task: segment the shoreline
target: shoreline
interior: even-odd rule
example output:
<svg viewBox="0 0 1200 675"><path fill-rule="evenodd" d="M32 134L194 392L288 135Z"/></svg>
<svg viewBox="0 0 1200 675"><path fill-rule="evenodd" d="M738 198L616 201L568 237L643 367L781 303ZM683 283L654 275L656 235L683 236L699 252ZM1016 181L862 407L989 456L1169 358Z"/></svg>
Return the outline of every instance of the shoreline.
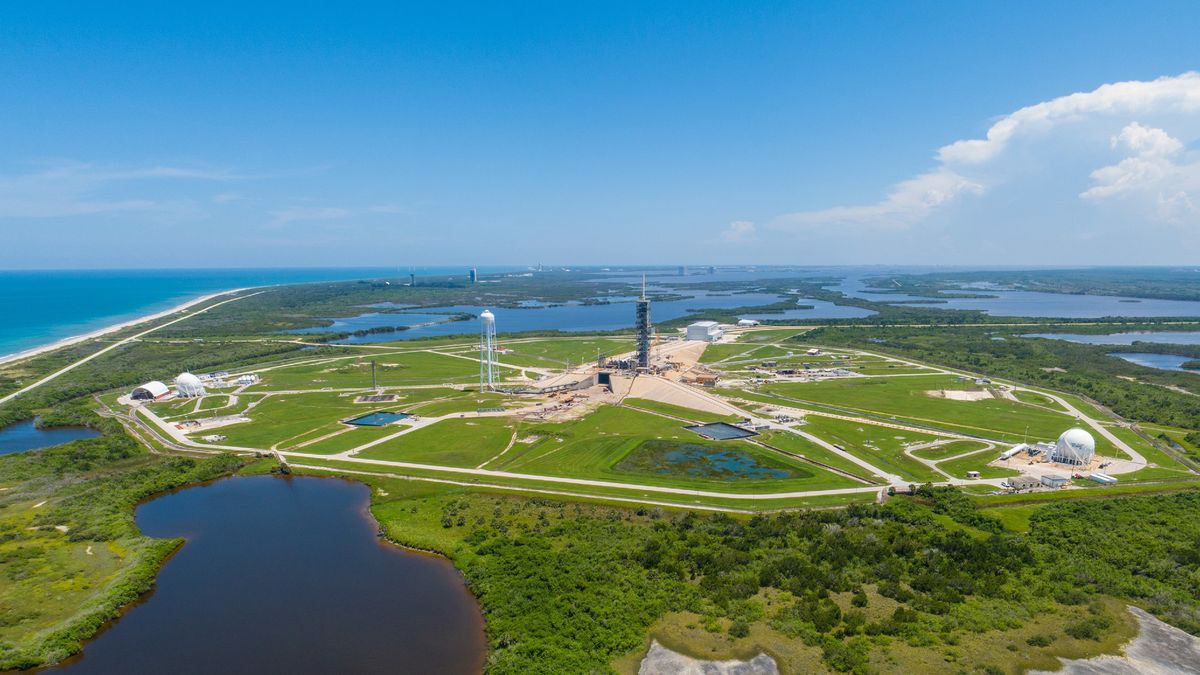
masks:
<svg viewBox="0 0 1200 675"><path fill-rule="evenodd" d="M6 365L31 358L100 337L148 322L164 318L217 298L249 290L253 287L231 289L207 294L192 299L164 310L111 325L83 334L68 337L43 345L18 352L0 356L0 365Z"/></svg>

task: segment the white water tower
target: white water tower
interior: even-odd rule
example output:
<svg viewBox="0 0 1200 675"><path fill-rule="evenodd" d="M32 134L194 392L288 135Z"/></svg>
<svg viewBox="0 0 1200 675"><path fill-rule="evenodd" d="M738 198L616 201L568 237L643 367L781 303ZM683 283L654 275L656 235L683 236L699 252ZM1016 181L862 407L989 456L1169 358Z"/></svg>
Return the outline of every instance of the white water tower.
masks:
<svg viewBox="0 0 1200 675"><path fill-rule="evenodd" d="M496 343L495 315L489 310L485 310L480 314L481 324L480 349L480 391L494 389L494 358Z"/></svg>

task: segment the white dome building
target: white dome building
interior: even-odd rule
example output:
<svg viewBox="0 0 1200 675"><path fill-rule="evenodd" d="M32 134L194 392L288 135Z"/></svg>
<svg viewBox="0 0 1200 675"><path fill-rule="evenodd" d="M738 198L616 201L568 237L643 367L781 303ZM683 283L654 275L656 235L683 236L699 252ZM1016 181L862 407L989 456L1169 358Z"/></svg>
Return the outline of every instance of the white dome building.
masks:
<svg viewBox="0 0 1200 675"><path fill-rule="evenodd" d="M133 390L130 397L134 400L158 400L166 396L170 393L168 387L163 383L159 381L151 381Z"/></svg>
<svg viewBox="0 0 1200 675"><path fill-rule="evenodd" d="M1058 439L1050 456L1051 461L1061 463L1082 466L1088 465L1095 455L1095 441L1090 433L1077 427L1064 432Z"/></svg>
<svg viewBox="0 0 1200 675"><path fill-rule="evenodd" d="M192 374L184 372L180 374L175 380L177 395L181 397L193 397L204 396L206 393L205 387L199 378Z"/></svg>

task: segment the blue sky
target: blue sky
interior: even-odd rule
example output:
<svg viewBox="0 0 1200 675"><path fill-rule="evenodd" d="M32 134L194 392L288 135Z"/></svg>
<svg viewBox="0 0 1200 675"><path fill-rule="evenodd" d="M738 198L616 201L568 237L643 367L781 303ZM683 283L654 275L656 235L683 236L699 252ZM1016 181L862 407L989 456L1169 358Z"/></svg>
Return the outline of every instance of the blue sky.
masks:
<svg viewBox="0 0 1200 675"><path fill-rule="evenodd" d="M1172 264L1194 262L1200 250L1200 79L1199 4L1193 3L514 3L414 5L201 3L28 3L0 19L0 263L1 268L557 263L753 263Z"/></svg>

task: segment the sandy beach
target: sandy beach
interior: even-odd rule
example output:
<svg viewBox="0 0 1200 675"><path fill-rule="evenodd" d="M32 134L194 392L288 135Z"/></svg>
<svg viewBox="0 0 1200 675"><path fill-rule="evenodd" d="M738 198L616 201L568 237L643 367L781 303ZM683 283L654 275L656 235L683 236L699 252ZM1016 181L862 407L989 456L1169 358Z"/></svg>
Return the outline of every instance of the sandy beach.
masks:
<svg viewBox="0 0 1200 675"><path fill-rule="evenodd" d="M148 322L163 318L217 298L249 290L248 288L237 288L204 295L159 312L140 317L80 335L68 337L48 344L8 355L0 356L0 365L23 360L82 342L100 337Z"/></svg>

